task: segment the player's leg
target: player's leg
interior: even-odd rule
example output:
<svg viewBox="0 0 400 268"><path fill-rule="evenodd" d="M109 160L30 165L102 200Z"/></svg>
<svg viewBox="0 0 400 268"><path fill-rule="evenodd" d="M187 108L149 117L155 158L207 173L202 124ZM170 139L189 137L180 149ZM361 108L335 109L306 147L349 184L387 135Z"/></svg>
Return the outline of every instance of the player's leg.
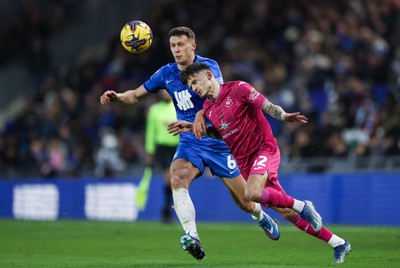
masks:
<svg viewBox="0 0 400 268"><path fill-rule="evenodd" d="M195 220L195 208L189 194L189 187L193 180L203 171L204 167L200 170L190 162L183 158L179 158L177 155L170 168L171 176L171 185L175 212L185 232L185 234L181 237L180 241L182 249L189 253L200 262L205 257L205 253L201 245Z"/></svg>
<svg viewBox="0 0 400 268"><path fill-rule="evenodd" d="M300 217L300 215L291 209L286 208L270 207L276 211L285 219L290 222L299 229L327 243L334 249L335 255L334 262L337 263L343 262L345 258L351 250L350 244L342 238L332 233L329 229L324 226L322 226L321 230L317 232L313 228L309 223Z"/></svg>
<svg viewBox="0 0 400 268"><path fill-rule="evenodd" d="M310 223L301 218L299 214L293 210L289 208L280 208L275 206L271 206L272 209L279 213L282 217L283 218L291 223L299 229L307 233L320 239L325 242L329 241L333 235L333 233L323 226L319 232L315 231L310 224Z"/></svg>
<svg viewBox="0 0 400 268"><path fill-rule="evenodd" d="M225 184L229 191L232 198L237 206L242 210L256 217L262 217L261 206L257 203L253 202L246 198L244 191L244 190L246 186L246 182L242 176L243 175L240 175L233 178L221 178L222 182Z"/></svg>
<svg viewBox="0 0 400 268"><path fill-rule="evenodd" d="M329 244L334 250L334 256L335 254L334 262L337 263L343 262L345 258L351 250L350 244L345 240L334 234L328 229L324 225L318 232L311 226L309 222L301 218L300 214L289 208L280 208L275 206L271 206L271 208L278 212L282 217L290 222L299 229ZM280 184L277 176L275 176L274 179L268 182L268 186L280 192L285 192L283 188Z"/></svg>
<svg viewBox="0 0 400 268"><path fill-rule="evenodd" d="M277 225L267 214L263 212L259 203L251 202L245 197L244 191L246 184L245 180L241 174L236 161L225 144L223 146L219 146L206 148L203 152L203 159L209 167L212 173L217 176L220 177L227 187L233 199L238 206L240 208L251 215L253 219L257 222L264 231L271 239L276 240L279 238L279 230Z"/></svg>
<svg viewBox="0 0 400 268"><path fill-rule="evenodd" d="M280 160L280 153L278 149L277 152L273 153L268 151L260 151L252 160L253 163L250 170L245 192L247 198L255 202L270 206L274 206L282 208L290 208L301 214L299 215L311 224L315 230L319 231L322 227L322 218L315 210L311 202L309 201L300 201L288 195L282 190L273 188L274 184L279 184L277 179Z"/></svg>
<svg viewBox="0 0 400 268"><path fill-rule="evenodd" d="M265 187L266 178L268 178L268 173L263 174L251 174L248 180L246 190L246 197L254 202L258 202L262 204L270 206L274 206L282 208L290 208L299 213L301 217L311 224L315 230L320 230L322 227L322 219L320 215L316 212L311 202L298 200L288 195L284 192L278 191L268 185Z"/></svg>
<svg viewBox="0 0 400 268"><path fill-rule="evenodd" d="M171 187L173 195L174 204L174 208L178 218L179 219L186 234L190 234L192 237L199 238L198 235L195 220L195 209L192 201L189 194L189 187L192 182L197 176L199 174L199 170L191 163L185 159L179 158L172 162L170 169L171 177Z"/></svg>
<svg viewBox="0 0 400 268"><path fill-rule="evenodd" d="M240 175L234 178L222 178L222 180L227 187L233 199L239 208L248 213L252 215L252 218L258 222L259 226L263 229L267 236L274 240L278 240L280 236L279 228L273 219L267 214L262 210L260 204L251 201L246 198L245 194L246 182L243 177Z"/></svg>
<svg viewBox="0 0 400 268"><path fill-rule="evenodd" d="M304 202L298 200L288 195L283 191L279 191L271 187L267 184L268 180L268 171L264 174L252 174L249 176L245 191L246 197L251 200L255 202L259 202L262 204L266 204L269 206L274 206L282 208L291 208L298 212L302 211L304 206L305 206Z"/></svg>

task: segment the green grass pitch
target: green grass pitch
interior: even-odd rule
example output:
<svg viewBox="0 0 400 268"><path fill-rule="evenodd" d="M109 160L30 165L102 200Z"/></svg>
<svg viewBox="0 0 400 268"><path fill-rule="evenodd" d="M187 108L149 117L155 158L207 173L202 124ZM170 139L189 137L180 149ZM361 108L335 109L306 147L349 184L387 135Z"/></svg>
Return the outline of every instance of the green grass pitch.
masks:
<svg viewBox="0 0 400 268"><path fill-rule="evenodd" d="M281 224L281 238L277 241L269 240L255 223L199 223L198 228L207 257L201 262L196 261L193 257L181 250L178 240L183 233L180 224L163 224L155 222L131 222L58 221L52 222L41 222L6 220L0 220L0 267L41 267L99 267L220 267L325 267L333 266L333 250L325 243L298 230L291 225ZM390 227L328 226L334 232L350 241L353 250L342 267L400 267L400 228Z"/></svg>

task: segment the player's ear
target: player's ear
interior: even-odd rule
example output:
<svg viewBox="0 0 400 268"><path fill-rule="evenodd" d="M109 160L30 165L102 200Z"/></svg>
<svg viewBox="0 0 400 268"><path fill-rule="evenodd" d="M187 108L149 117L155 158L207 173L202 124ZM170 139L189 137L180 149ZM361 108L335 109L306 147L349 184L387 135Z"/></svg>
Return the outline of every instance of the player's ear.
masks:
<svg viewBox="0 0 400 268"><path fill-rule="evenodd" d="M213 76L212 72L210 70L206 70L205 75L206 73L206 77L208 80L212 80L211 79Z"/></svg>
<svg viewBox="0 0 400 268"><path fill-rule="evenodd" d="M195 41L193 41L192 44L192 50L194 51L196 49L197 45Z"/></svg>

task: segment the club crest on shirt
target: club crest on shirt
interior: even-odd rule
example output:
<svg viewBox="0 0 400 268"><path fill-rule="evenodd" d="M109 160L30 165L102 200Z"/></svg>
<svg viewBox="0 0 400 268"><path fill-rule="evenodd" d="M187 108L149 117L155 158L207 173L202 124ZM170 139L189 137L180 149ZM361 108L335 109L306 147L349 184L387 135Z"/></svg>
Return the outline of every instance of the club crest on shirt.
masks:
<svg viewBox="0 0 400 268"><path fill-rule="evenodd" d="M229 97L227 97L227 99L225 103L225 107L230 107L233 103L232 99Z"/></svg>
<svg viewBox="0 0 400 268"><path fill-rule="evenodd" d="M253 88L250 90L249 99L249 100L254 101L255 101L260 94L260 93Z"/></svg>

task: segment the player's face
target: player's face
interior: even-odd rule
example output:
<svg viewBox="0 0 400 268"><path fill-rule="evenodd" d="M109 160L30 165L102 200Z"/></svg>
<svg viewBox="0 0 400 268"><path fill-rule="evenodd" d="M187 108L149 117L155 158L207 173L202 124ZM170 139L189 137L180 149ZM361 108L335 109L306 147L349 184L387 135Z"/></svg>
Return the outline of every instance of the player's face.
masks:
<svg viewBox="0 0 400 268"><path fill-rule="evenodd" d="M178 64L186 67L187 66L192 63L193 63L195 57L194 53L195 47L196 49L196 44L194 40L184 35L180 35L182 36L171 36L170 39L170 48L172 53L175 60Z"/></svg>
<svg viewBox="0 0 400 268"><path fill-rule="evenodd" d="M207 75L207 71L201 71L198 73L196 73L188 77L188 86L197 94L201 97L203 98L208 97L212 97L213 92L212 91L212 84L210 80Z"/></svg>

